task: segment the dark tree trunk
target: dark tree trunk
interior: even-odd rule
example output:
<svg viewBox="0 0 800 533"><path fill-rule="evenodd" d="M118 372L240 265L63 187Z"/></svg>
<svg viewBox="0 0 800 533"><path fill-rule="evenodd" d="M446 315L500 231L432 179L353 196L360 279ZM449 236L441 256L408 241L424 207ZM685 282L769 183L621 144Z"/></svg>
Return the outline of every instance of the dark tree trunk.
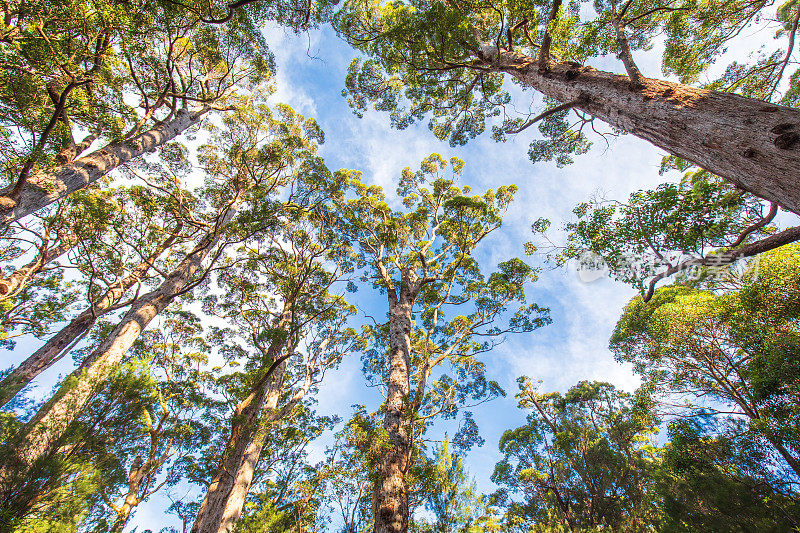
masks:
<svg viewBox="0 0 800 533"><path fill-rule="evenodd" d="M641 77L639 87L627 77L600 71L573 63L551 62L547 70L540 71L536 60L520 53L502 50L498 53L487 46L478 64L493 71L507 73L525 85L561 102L574 102L575 107L617 128L648 141L670 153L697 165L760 197L771 201L792 212L800 214L800 110L726 93L696 88L685 85Z"/></svg>
<svg viewBox="0 0 800 533"><path fill-rule="evenodd" d="M411 348L410 337L414 295L410 294L407 288L410 284L402 282L399 296L394 288L389 290L389 323L390 345L388 386L385 406L384 427L389 439L377 464L377 478L373 491L374 533L404 533L408 530L409 516L409 503L406 479L412 447L408 404L409 400L410 382Z"/></svg>

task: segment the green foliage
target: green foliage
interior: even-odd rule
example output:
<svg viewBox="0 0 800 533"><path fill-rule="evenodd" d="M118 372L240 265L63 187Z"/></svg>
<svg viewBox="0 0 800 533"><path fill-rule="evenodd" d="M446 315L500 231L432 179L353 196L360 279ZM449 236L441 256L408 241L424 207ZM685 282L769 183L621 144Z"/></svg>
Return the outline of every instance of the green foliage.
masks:
<svg viewBox="0 0 800 533"><path fill-rule="evenodd" d="M274 68L273 59L252 16L259 16L262 21L269 17L268 10L239 10L229 24L203 25L195 13L176 2L98 2L87 0L12 2L5 10L6 38L0 42L0 61L4 66L0 81L0 126L5 134L1 136L3 177L7 185L26 178L33 166L43 170L65 163L61 152L75 145L74 135L83 132L101 133L107 140L128 140L153 121L173 117L181 104L186 108L188 102L225 107L237 90L253 90L271 77Z"/></svg>
<svg viewBox="0 0 800 533"><path fill-rule="evenodd" d="M548 259L558 266L563 266L574 259L580 261L595 254L608 266L612 278L637 288L644 294L648 288L648 282L656 275L684 261L695 258L713 258L713 254L732 249L737 249L775 232L776 228L767 222L760 227L751 227L764 220L767 214L764 202L701 170L687 173L679 184L664 183L654 189L633 192L625 203L612 200L596 199L578 205L572 210L578 220L565 223L564 229L569 232L564 248L548 252ZM547 226L533 228L534 232L545 233ZM714 268L710 268L707 273L714 274Z"/></svg>
<svg viewBox="0 0 800 533"><path fill-rule="evenodd" d="M424 492L425 506L433 514L434 520L430 525L422 523L417 525L420 531L429 531L433 533L455 533L468 531L481 515L483 508L482 498L478 492L475 482L469 478L461 457L452 454L448 440L433 447L433 457L429 465L425 478L426 487Z"/></svg>
<svg viewBox="0 0 800 533"><path fill-rule="evenodd" d="M33 498L19 523L20 531L54 531L97 528L108 531L119 520L124 524L129 516L121 517L118 510L126 496L134 495L134 506L160 489L174 485L183 479L186 458L202 449L209 442L210 434L201 417L212 403L207 395L208 377L197 370L197 349L203 349L196 318L178 314L166 318L160 330L150 331L134 347L132 357L101 389L61 441L59 452L42 464L38 471L37 484L29 483L23 487ZM141 474L142 480L135 485L134 474Z"/></svg>
<svg viewBox="0 0 800 533"><path fill-rule="evenodd" d="M421 0L382 2L375 0L347 0L335 19L337 31L366 57L355 59L350 65L343 92L354 111L361 117L370 107L389 113L392 125L401 129L424 119L437 137L456 147L483 133L490 125L495 139L502 140L527 128L538 113L520 113L511 110L529 107L528 101L514 102L503 85L503 73L514 74L513 69L495 63L497 53L514 52L521 70L541 68L540 55L547 39L550 59L579 66L614 54L620 58L637 50L647 50L666 35L661 67L665 74L678 76L685 83L695 83L716 64L734 39L755 28L767 28L767 21L776 15L781 24L774 50L732 63L719 79L712 79L706 86L768 101L777 99L781 80L788 77L791 83L782 100L789 105L796 100L797 78L789 61L784 63L786 36L795 32L796 3L788 2L773 12L771 2L743 0L733 2L682 0L635 0L630 2L569 0L561 4L554 17L549 18L553 3L539 0L491 1L453 0ZM593 120L579 112L576 122L566 121L567 110L546 117L538 128L543 138L533 140L528 153L533 162L554 160L559 167L572 162L573 156L586 152L591 144L582 131ZM556 105L545 99L544 109L551 109ZM525 89L527 82L516 79Z"/></svg>
<svg viewBox="0 0 800 533"><path fill-rule="evenodd" d="M498 264L498 271L485 276L471 255L476 246L501 225L503 215L517 190L515 186L503 186L480 195L469 195L471 189L457 187L456 180L464 164L454 157L448 162L436 153L422 161L419 171L403 170L397 191L405 207L404 211L391 210L380 187L363 184L356 173L346 173L351 195L340 203L341 230L356 247L356 264L364 269L363 281L369 281L382 292L387 291L390 299L418 290L411 298L416 312L411 341L411 381L415 389L409 401L413 418L421 433L438 417L453 418L464 408L504 394L499 385L486 379L484 365L477 356L492 349L500 335L511 332L528 332L549 323L548 311L525 301L524 286L537 278L537 271L517 258ZM375 384L386 379L388 369L387 348L390 342L388 324L365 328L374 341L362 358L365 372ZM457 441L466 447L481 442L470 421ZM444 370L443 363L449 363L451 374ZM449 165L452 175L445 175Z"/></svg>
<svg viewBox="0 0 800 533"><path fill-rule="evenodd" d="M504 432L498 447L505 457L496 465L492 480L502 487L492 498L507 508L506 522L513 531L598 531L608 528L612 530L649 531L658 524L660 511L654 492L652 473L659 465L659 450L653 446L652 437L657 422L646 398L621 392L608 383L583 381L574 386L564 395L558 393L538 394L527 377L518 379L520 407L530 409L526 425Z"/></svg>
<svg viewBox="0 0 800 533"><path fill-rule="evenodd" d="M781 472L784 479L796 479L799 469L797 411L798 375L793 366L798 353L797 306L798 246L792 245L764 254L754 261L744 276L702 290L684 286L662 288L647 305L638 297L629 303L612 336L611 347L619 361L631 362L654 395L670 404L678 400L685 410L716 414L722 420L718 423L732 425L731 434L753 443L774 471Z"/></svg>
<svg viewBox="0 0 800 533"><path fill-rule="evenodd" d="M763 444L737 435L735 429L717 434L714 422L698 418L673 422L670 426L670 442L665 446L662 466L658 479L658 489L664 500L664 522L661 530L667 532L685 532L701 530L727 532L756 531L790 531L796 529L799 513L796 491L769 470L770 459L765 457Z"/></svg>
<svg viewBox="0 0 800 533"><path fill-rule="evenodd" d="M307 446L324 432L332 428L338 418L316 416L311 409L304 405L296 409L270 432L270 437L260 461L255 483L246 503L241 517L236 524L235 532L242 533L273 531L300 533L321 531L316 527L324 495L319 487L321 483L320 466L308 464Z"/></svg>

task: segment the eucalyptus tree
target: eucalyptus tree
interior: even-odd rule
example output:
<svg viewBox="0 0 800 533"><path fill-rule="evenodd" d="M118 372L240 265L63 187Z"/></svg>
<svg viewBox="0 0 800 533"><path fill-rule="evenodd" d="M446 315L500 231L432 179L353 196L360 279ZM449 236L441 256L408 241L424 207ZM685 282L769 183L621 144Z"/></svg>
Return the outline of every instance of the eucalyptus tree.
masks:
<svg viewBox="0 0 800 533"><path fill-rule="evenodd" d="M388 323L368 329L376 342L363 358L365 370L386 392L386 401L382 406L383 426L373 437L378 444L374 462L373 515L375 533L406 531L410 519L406 477L419 452L418 440L438 417L455 417L465 407L504 394L497 384L486 379L485 366L477 357L492 349L499 336L506 332L532 330L549 322L547 310L525 302L523 285L535 278L535 271L516 258L500 264L499 271L484 277L472 254L476 246L501 225L503 216L517 187L503 186L480 195L469 196L470 189L456 187L454 179L462 172L463 162L455 158L450 161L451 178L444 173L449 164L436 153L423 160L419 171L404 169L397 189L406 209L398 212L390 208L380 187L365 185L354 172L347 175L352 193L338 205L342 232L354 245L365 279L387 297ZM465 412L463 439L467 447L479 439L469 412ZM452 376L442 367L445 363L451 367Z"/></svg>
<svg viewBox="0 0 800 533"><path fill-rule="evenodd" d="M83 288L85 307L76 314L41 346L0 380L0 405L4 405L40 374L72 350L88 333L100 317L128 306L137 298L145 282L152 282L164 266L160 260L172 247L191 239L197 228L183 222L182 214L187 208L175 200L177 196L187 197L186 191L174 190L164 194L153 188L141 186L104 190L104 195L113 207L112 214L105 219L103 232L94 232L89 236L83 236L84 230L71 233L82 237L75 242L69 262L48 266L47 269L65 269L82 274L72 283ZM72 218L77 227L89 229L83 224L84 216L100 211L92 202L93 209L82 209L79 215ZM72 202L85 196L85 191L80 191L66 200Z"/></svg>
<svg viewBox="0 0 800 533"><path fill-rule="evenodd" d="M319 495L320 504L317 510L316 521L319 529L330 529L336 523L338 533L365 533L371 529L371 494L374 481L371 477L371 465L374 459L374 449L371 437L374 432L374 420L367 416L361 405L353 416L335 436L333 445L326 448L325 461L314 469L312 480Z"/></svg>
<svg viewBox="0 0 800 533"><path fill-rule="evenodd" d="M800 195L794 178L800 169L797 99L799 77L792 70L798 10L796 4L785 4L774 13L766 0L699 3L681 0L598 0L585 7L581 1L521 2L457 0L417 0L409 2L383 2L376 0L349 0L338 14L337 30L368 58L352 62L344 90L357 113L363 113L372 103L376 109L390 111L392 123L401 128L431 115L430 127L437 136L457 146L482 133L493 116L503 121L492 129L499 140L539 122L544 139L532 141L529 154L533 161L555 159L560 166L589 148L585 133L598 118L614 131L627 132L796 213L800 213ZM778 51L762 61L730 64L722 77L704 88L695 83L720 57L733 39L747 29L761 29L772 16L780 22ZM510 94L502 89L505 74L524 89L532 89L544 95L547 106L544 112L521 117L507 114L513 108ZM633 51L649 49L663 35L667 39L662 65L666 73L679 76L681 83L650 78L635 65ZM607 54L617 54L627 75L604 72L586 64L592 60L602 62ZM573 110L578 118L572 122L567 117ZM527 107L527 102L513 102L518 107Z"/></svg>
<svg viewBox="0 0 800 533"><path fill-rule="evenodd" d="M316 527L318 512L322 499L316 467L310 463L308 445L333 427L338 417L316 416L313 410L305 402L297 405L286 418L273 426L268 434L269 441L264 447L249 495L236 526L236 532L253 533L265 531L283 531L295 533L317 532L325 529Z"/></svg>
<svg viewBox="0 0 800 533"><path fill-rule="evenodd" d="M800 250L796 244L760 255L743 275L708 281L703 284L677 285L659 289L647 304L638 296L627 305L610 341L610 347L619 361L630 362L660 402L678 413L698 411L714 414L734 422L744 420L738 432L751 434L753 439L774 450L773 464L782 470L786 478L800 476L800 429L797 423L797 399L800 392L800 378L795 364L800 344L797 318L800 314Z"/></svg>
<svg viewBox="0 0 800 533"><path fill-rule="evenodd" d="M430 460L429 473L425 482L427 486L424 496L425 506L433 515L434 521L428 526L417 526L422 531L429 531L433 533L454 533L467 532L480 518L484 505L474 480L469 477L462 458L452 453L448 439L434 446L432 459Z"/></svg>
<svg viewBox="0 0 800 533"><path fill-rule="evenodd" d="M501 487L496 496L507 508L507 522L522 531L536 530L559 531L589 531L608 528L613 531L651 531L659 525L659 510L654 481L659 451L653 446L652 438L657 422L646 400L618 390L608 383L582 381L564 393L537 393L527 376L518 379L520 407L530 410L526 424L503 434L498 447L505 457L496 465L492 480Z"/></svg>
<svg viewBox="0 0 800 533"><path fill-rule="evenodd" d="M661 530L670 533L697 531L737 532L742 530L773 532L795 530L800 524L800 500L795 480L785 477L782 472L771 468L772 462L764 446L750 435L741 435L741 428L729 427L708 416L674 420L669 427L669 441L664 445L662 462L657 473L657 490L662 501L663 515Z"/></svg>
<svg viewBox="0 0 800 533"><path fill-rule="evenodd" d="M268 440L268 436L321 381L328 370L337 365L343 356L352 351L358 338L346 322L354 310L336 291L343 290L351 270L348 246L333 229L330 210L322 196L312 208L289 209L277 214L259 204L245 214L237 229L243 245L231 259L231 265L219 271L218 282L222 293L205 299L207 312L227 319L231 325L218 331L216 337L226 360L243 365L244 370L226 376L224 385L232 406L227 440L221 448L217 467L210 479L192 529L196 533L233 531L244 505L261 457L267 444L281 446Z"/></svg>
<svg viewBox="0 0 800 533"><path fill-rule="evenodd" d="M88 531L121 531L141 503L163 488L176 484L184 477L187 457L200 452L209 442L211 435L205 420L215 406L207 394L213 376L203 370L208 348L204 341L198 317L180 311L166 315L158 330L147 331L132 347L130 359L116 371L86 406L63 440L53 459L37 473L37 484L27 483L24 488L36 495L27 499L28 511L16 510L19 518L11 520L20 531L37 530L47 524ZM96 341L102 338L102 332L98 332Z"/></svg>
<svg viewBox="0 0 800 533"><path fill-rule="evenodd" d="M193 13L172 2L128 2L67 0L55 2L7 2L4 11L6 27L15 34L13 39L0 43L0 58L6 66L0 100L0 121L3 127L3 173L7 185L0 195L3 224L18 220L94 182L116 168L155 150L195 125L211 110L231 109L236 91L249 90L269 79L273 70L272 58L260 33L244 12L228 25L203 25ZM90 134L77 144L72 137L82 130ZM102 138L102 145L85 155L81 154Z"/></svg>
<svg viewBox="0 0 800 533"><path fill-rule="evenodd" d="M130 379L128 375L136 376L141 385L137 383L132 403L126 408L138 416L140 424L131 428L134 437L123 447L121 441L115 439L113 449L123 475L122 481L115 486L107 483L102 487L103 513L95 518L95 530L105 527L113 533L121 533L139 505L164 488L174 486L185 478L190 459L207 447L213 437L206 421L216 407L209 394L213 373L206 369L209 347L203 336L199 318L185 311L169 312L160 322L158 330L148 330L132 347L132 359L126 366L126 373L116 379Z"/></svg>
<svg viewBox="0 0 800 533"><path fill-rule="evenodd" d="M112 195L106 192L84 191L74 197L60 203L53 213L37 218L36 224L25 227L17 224L15 237L5 239L2 245L4 258L12 264L0 278L0 322L3 328L4 344L10 348L15 344L10 339L28 333L38 337L46 336L53 324L57 324L69 315L70 309L78 296L76 292L77 285L71 280L65 279L63 265L72 263L83 252L102 248L107 240L110 221L120 213ZM25 265L20 265L30 250L34 249L34 254Z"/></svg>
<svg viewBox="0 0 800 533"><path fill-rule="evenodd" d="M201 153L202 168L208 180L200 193L202 200L192 220L200 229L191 249L177 257L159 285L136 300L113 329L73 374L64 380L55 394L14 437L4 444L3 464L0 468L0 493L4 499L10 498L13 488L40 460L44 460L53 452L59 439L96 389L123 359L128 349L152 320L177 298L204 281L210 268L224 253L237 224L237 212L254 204L264 210L280 210L286 202L299 208L315 202L319 193L336 187L316 155L316 140L320 139L320 133L314 122L297 115L288 107L280 106L277 115L264 107L242 108L228 118L212 139L213 145L206 146ZM284 193L281 202L274 199L278 193Z"/></svg>
<svg viewBox="0 0 800 533"><path fill-rule="evenodd" d="M10 261L14 262L26 254L28 248L34 252L29 262L21 266L12 266L0 280L0 301L11 298L18 294L36 275L58 267L54 266L75 250L81 247L85 249L101 244L106 236L111 220L120 212L113 195L105 191L81 191L83 192L59 203L54 212L37 218L36 224L24 226L20 224L14 224L15 235L4 242Z"/></svg>
<svg viewBox="0 0 800 533"><path fill-rule="evenodd" d="M561 267L571 260L586 261L601 259L612 277L639 289L645 302L652 297L658 282L681 273L726 269L732 263L797 241L800 237L800 226L780 230L774 222L778 212L777 204L767 205L761 200L701 170L687 173L678 184L664 183L654 189L633 192L626 202L597 198L574 207L577 220L566 223L564 228L568 233L565 247L552 247L548 254L550 260ZM536 233L545 233L549 223L543 219L532 226ZM528 250L533 251L538 243L531 243Z"/></svg>

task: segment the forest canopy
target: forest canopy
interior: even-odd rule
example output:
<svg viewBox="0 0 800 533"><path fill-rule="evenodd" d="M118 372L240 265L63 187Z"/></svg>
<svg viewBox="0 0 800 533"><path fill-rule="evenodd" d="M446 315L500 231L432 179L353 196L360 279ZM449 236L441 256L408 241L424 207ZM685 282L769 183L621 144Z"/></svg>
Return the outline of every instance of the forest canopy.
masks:
<svg viewBox="0 0 800 533"><path fill-rule="evenodd" d="M796 49L800 2L657 0L0 0L0 349L0 532L378 533L800 531L800 75Z"/></svg>

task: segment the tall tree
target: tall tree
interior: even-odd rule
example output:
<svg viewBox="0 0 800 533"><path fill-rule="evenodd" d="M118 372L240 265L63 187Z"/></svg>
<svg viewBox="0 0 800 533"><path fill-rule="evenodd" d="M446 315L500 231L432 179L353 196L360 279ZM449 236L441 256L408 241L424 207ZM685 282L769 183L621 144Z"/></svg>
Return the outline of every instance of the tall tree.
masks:
<svg viewBox="0 0 800 533"><path fill-rule="evenodd" d="M224 296L207 298L206 305L209 311L232 321L235 327L218 332L225 358L244 363L245 373L231 377L226 386L236 403L230 416L229 438L222 448L217 467L210 480L192 529L194 533L232 532L244 505L269 434L321 380L328 369L337 365L343 355L351 351L356 337L346 326L348 316L355 311L336 292L336 287L350 271L348 247L332 229L326 207L318 203L310 212L292 210L278 216L259 207L238 229L245 245L233 259L234 265L220 272L219 281Z"/></svg>
<svg viewBox="0 0 800 533"><path fill-rule="evenodd" d="M78 252L72 264L53 266L48 268L62 268L66 266L84 275L78 282L85 287L85 302L87 306L0 381L0 405L4 405L37 376L63 357L83 339L100 317L129 305L136 299L144 282L157 277L163 266L162 256L169 256L168 249L191 238L197 229L188 224L185 229L180 206L173 198L184 191L172 191L167 195L147 187L136 186L129 188L118 188L108 192L116 211L110 218L105 231L89 239L83 238L75 243ZM70 197L69 201L84 196L83 191ZM76 216L74 224L82 226L82 217ZM85 209L81 211L90 216L97 211ZM124 298L132 290L129 300Z"/></svg>
<svg viewBox="0 0 800 533"><path fill-rule="evenodd" d="M131 162L187 131L213 109L229 109L236 90L249 90L269 79L273 66L262 35L246 19L224 25L202 25L194 14L170 2L142 2L126 3L67 0L55 3L35 1L7 7L7 24L14 26L17 36L12 42L0 43L0 54L9 66L0 100L4 104L1 119L4 132L3 164L7 185L0 194L3 225L18 220L94 182L121 165ZM64 149L54 137L56 126L62 137L71 140L75 129L86 128L92 133L79 143L69 141ZM103 146L78 158L103 132ZM124 102L135 95L142 113Z"/></svg>
<svg viewBox="0 0 800 533"><path fill-rule="evenodd" d="M338 418L317 416L308 405L298 404L290 415L271 427L254 479L250 495L236 524L236 530L245 533L255 533L265 531L283 531L294 533L307 533L325 530L315 526L322 495L319 486L318 470L309 462L308 445L326 430L330 430Z"/></svg>
<svg viewBox="0 0 800 533"><path fill-rule="evenodd" d="M455 417L461 407L503 394L498 385L487 380L478 355L491 349L498 335L511 331L530 331L549 322L546 310L525 303L523 284L536 278L533 270L518 259L501 263L499 271L485 278L471 254L479 243L501 225L502 217L517 187L504 186L480 196L468 196L469 188L457 188L454 180L461 172L464 163L454 158L450 161L453 177L444 175L449 164L436 153L423 160L419 172L404 168L398 190L407 210L395 211L389 207L380 188L363 184L356 175L348 176L354 196L338 205L344 234L356 247L365 278L388 297L388 323L370 329L377 343L364 357L365 370L386 390L386 400L382 407L383 427L374 437L380 442L380 452L376 454L373 514L375 533L406 532L409 522L409 503L406 476L417 452L415 442L439 416ZM464 436L467 442L475 426L467 411ZM442 366L449 363L454 375L448 375ZM497 324L510 314L507 327ZM459 305L453 316L446 315Z"/></svg>
<svg viewBox="0 0 800 533"><path fill-rule="evenodd" d="M174 485L181 479L186 456L201 450L209 441L210 433L203 420L208 414L210 401L207 395L211 375L200 370L204 362L206 346L202 338L198 319L185 311L165 316L160 329L147 331L133 346L131 359L119 368L86 406L61 443L58 451L39 475L37 484L26 484L26 489L37 494L28 500L29 508L22 518L12 520L19 531L40 530L47 523L53 529L59 521L83 531L121 531L140 503L166 486ZM102 331L95 337L102 338Z"/></svg>
<svg viewBox="0 0 800 533"><path fill-rule="evenodd" d="M657 466L657 451L651 443L656 421L647 403L616 389L609 383L581 381L563 395L559 393L539 394L526 376L518 379L520 406L530 410L526 425L503 433L499 445L504 457L496 466L492 480L502 486L497 496L508 508L507 520L525 530L585 531L608 528L613 531L649 531L658 526L659 513L655 496L653 471ZM514 500L522 495L523 501Z"/></svg>
<svg viewBox="0 0 800 533"><path fill-rule="evenodd" d="M784 470L787 476L800 476L800 430L796 422L796 408L799 379L796 364L800 336L798 330L800 267L798 245L792 245L761 255L743 275L708 281L704 286L678 285L659 289L647 304L639 296L628 303L609 343L618 360L632 363L656 396L664 403L675 403L679 411L686 407L747 420L745 427L779 455L776 465Z"/></svg>
<svg viewBox="0 0 800 533"><path fill-rule="evenodd" d="M319 191L329 189L333 186L315 154L316 142L320 134L314 122L295 115L289 108L281 107L277 117L265 107L239 109L216 134L213 146L207 146L201 157L204 171L209 178L202 194L208 210L197 214L195 222L203 228L193 247L169 272L158 287L138 298L100 345L84 360L80 368L63 382L54 396L38 410L36 414L16 436L4 445L8 451L0 468L0 493L4 499L13 498L15 483L50 454L58 440L97 387L123 359L127 350L152 320L174 300L205 280L209 267L206 258L213 264L225 250L229 233L234 230L237 211L253 204L263 210L278 210L284 203L273 198L287 186L293 186L283 200L301 208L309 202L313 203Z"/></svg>
<svg viewBox="0 0 800 533"><path fill-rule="evenodd" d="M800 195L794 178L800 170L799 132L800 112L790 107L796 100L798 77L793 74L782 105L773 102L778 92L759 93L750 89L772 67L771 84L778 88L786 69L775 68L778 58L753 66L733 63L720 82L706 88L689 85L723 53L728 42L760 17L765 17L769 2L714 2L701 5L687 1L599 0L586 10L579 1L519 2L456 0L420 0L405 4L352 0L339 12L338 31L369 58L352 62L346 84L351 103L360 114L372 103L378 110L390 110L393 124L400 128L431 114L430 127L437 136L458 145L485 131L488 118L505 114L511 97L501 88L505 74L524 88L543 93L548 105L543 113L523 117L505 116L493 132L498 139L517 133L539 121L544 140L533 141L529 154L533 161L555 159L562 165L589 148L583 129L596 118L617 130L633 134L740 187L796 213L800 213ZM667 34L664 68L681 76L683 84L646 77L634 64L631 48L647 48L661 34ZM627 76L600 71L584 63L612 52L621 57ZM790 36L784 67L792 64L797 7L779 10L778 19L791 21L781 34ZM574 125L566 120L572 109L578 117ZM746 97L721 90L741 91Z"/></svg>

